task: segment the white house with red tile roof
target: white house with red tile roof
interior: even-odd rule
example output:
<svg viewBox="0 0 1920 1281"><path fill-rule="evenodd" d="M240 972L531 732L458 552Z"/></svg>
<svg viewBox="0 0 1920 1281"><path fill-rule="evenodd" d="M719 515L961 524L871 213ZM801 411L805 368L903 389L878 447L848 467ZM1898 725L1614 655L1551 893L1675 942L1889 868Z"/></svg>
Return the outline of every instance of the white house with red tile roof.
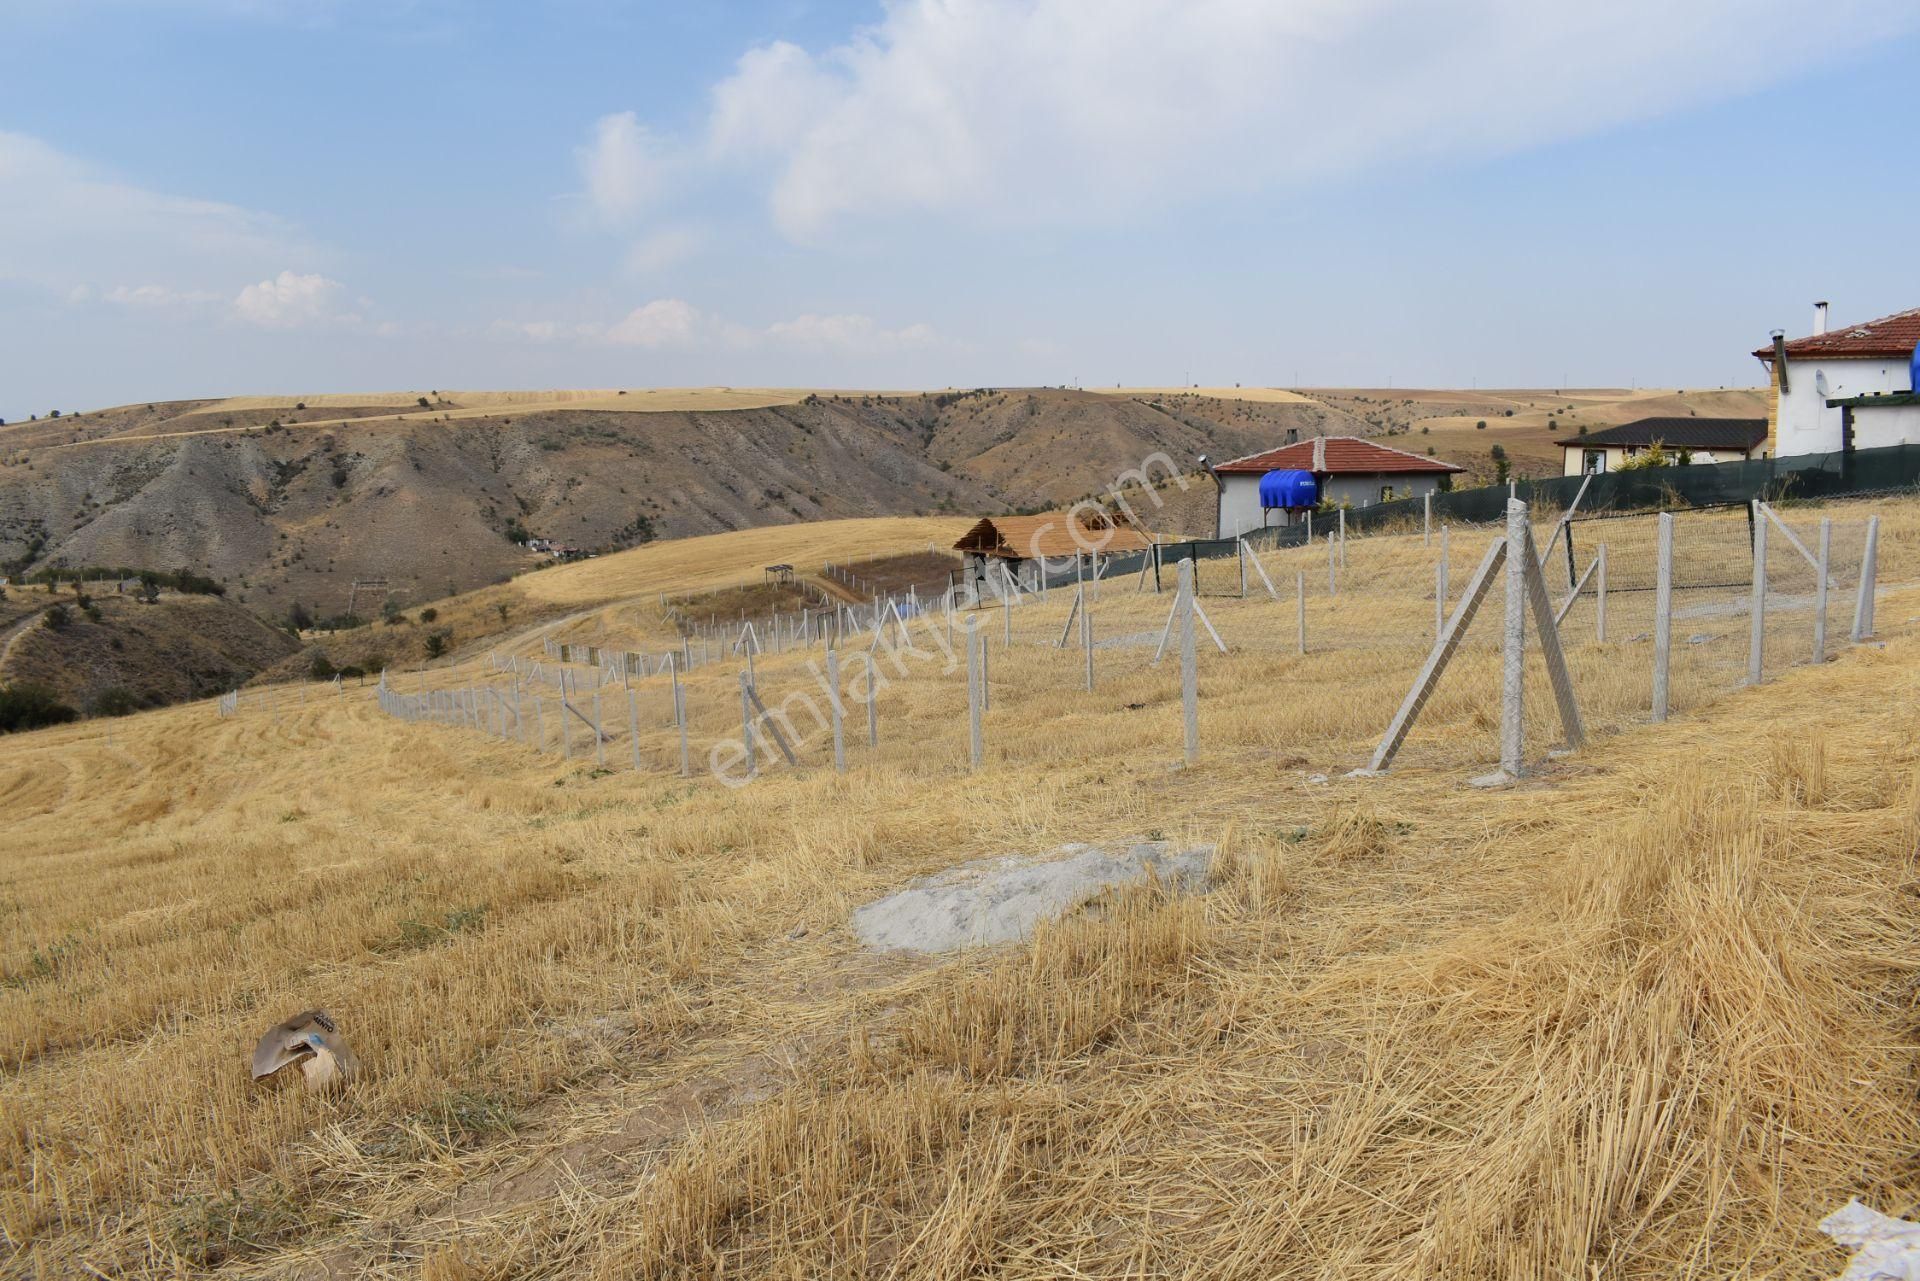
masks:
<svg viewBox="0 0 1920 1281"><path fill-rule="evenodd" d="M1815 303L1814 334L1789 341L1782 331L1775 331L1772 344L1752 353L1768 366L1770 381L1768 450L1780 457L1920 442L1920 403L1913 380L1920 337L1920 307L1859 324L1829 329L1826 318L1827 303Z"/></svg>
<svg viewBox="0 0 1920 1281"><path fill-rule="evenodd" d="M1228 461L1212 468L1218 485L1217 537L1233 537L1270 525L1282 525L1300 517L1261 508L1259 493L1260 478L1274 470L1302 470L1314 474L1322 503L1362 508L1378 502L1419 496L1442 487L1442 482L1465 468L1359 437L1318 437Z"/></svg>

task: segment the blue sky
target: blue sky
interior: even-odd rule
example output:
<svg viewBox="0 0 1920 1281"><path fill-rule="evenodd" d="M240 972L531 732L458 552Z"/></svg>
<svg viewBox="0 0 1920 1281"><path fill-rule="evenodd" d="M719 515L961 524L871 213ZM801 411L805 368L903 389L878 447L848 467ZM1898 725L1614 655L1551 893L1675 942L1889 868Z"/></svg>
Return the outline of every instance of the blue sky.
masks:
<svg viewBox="0 0 1920 1281"><path fill-rule="evenodd" d="M1920 305L1911 258L1920 176L1912 161L1920 9L1905 0L1846 0L1816 10L1775 0L1560 5L1518 0L897 0L893 3L618 4L608 0L0 0L0 417L185 396L422 388L731 384L897 387L1058 383L1484 386L1751 385L1768 329L1807 330L1812 299L1830 298L1840 322Z"/></svg>

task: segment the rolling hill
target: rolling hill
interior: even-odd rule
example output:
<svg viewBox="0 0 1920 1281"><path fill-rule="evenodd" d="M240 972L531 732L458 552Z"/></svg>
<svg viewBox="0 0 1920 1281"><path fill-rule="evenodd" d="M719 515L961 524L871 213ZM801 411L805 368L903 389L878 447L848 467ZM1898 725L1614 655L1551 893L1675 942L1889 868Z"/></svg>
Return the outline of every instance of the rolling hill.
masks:
<svg viewBox="0 0 1920 1281"><path fill-rule="evenodd" d="M1155 453L1188 468L1201 452L1220 459L1272 446L1290 433L1390 435L1490 476L1489 444L1504 440L1521 473L1558 470L1551 430L1603 425L1648 413L1760 413L1759 393L1308 391L1269 389L998 389L912 394L715 388L666 391L442 392L210 399L128 406L0 427L0 563L13 569L104 564L192 570L226 581L232 599L277 620L297 602L323 617L345 611L354 581L383 580L365 600L408 607L500 580L539 563L509 537L523 531L587 549L614 549L660 539L835 518L893 515L962 515L1054 506L1107 489ZM1210 533L1204 485L1153 518L1164 533Z"/></svg>

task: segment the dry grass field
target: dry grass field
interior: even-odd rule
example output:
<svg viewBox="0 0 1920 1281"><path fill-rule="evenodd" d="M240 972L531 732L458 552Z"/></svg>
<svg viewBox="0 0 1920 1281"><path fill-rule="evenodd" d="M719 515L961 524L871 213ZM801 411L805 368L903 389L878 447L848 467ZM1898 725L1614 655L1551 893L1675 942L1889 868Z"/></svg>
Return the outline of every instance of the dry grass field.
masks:
<svg viewBox="0 0 1920 1281"><path fill-rule="evenodd" d="M807 389L705 387L695 388L578 389L517 391L423 391L227 397L194 405L190 412L169 420L164 426L137 432L141 439L157 440L258 430L259 422L234 422L235 418L271 411L290 427L333 427L379 423L418 427L432 423L567 411L664 412L710 412L792 405L817 392ZM72 441L68 445L100 444L115 437ZM877 395L897 393L842 391L841 395ZM330 408L354 412L332 417L324 412Z"/></svg>
<svg viewBox="0 0 1920 1281"><path fill-rule="evenodd" d="M1326 595L1324 548L1264 557L1283 599L1240 598L1221 561L1202 565L1203 603L1234 653L1200 652L1201 761L1181 770L1176 663L1148 664L1169 598L1102 583L1093 692L1079 650L1057 648L1064 594L978 619L992 652L985 766L968 771L963 676L943 656L944 618L916 627L917 654L884 659L878 748L857 728L846 775L833 773L822 734L736 790L698 768L738 727L737 660L697 669L686 683L698 776L681 780L660 679L634 682L639 737L559 753L552 688L543 684L545 745L382 714L366 691L250 690L234 718L201 704L8 740L0 756L0 1062L0 1266L10 1275L396 1277L1671 1277L1833 1275L1842 1260L1813 1224L1853 1195L1898 1214L1920 1197L1915 931L1920 930L1920 756L1908 710L1920 693L1920 505L1907 501L1790 510L1797 529L1827 513L1841 561L1825 665L1803 663L1811 614L1778 542L1766 685L1736 689L1746 650L1737 588L1688 587L1676 626L1675 719L1645 724L1644 522L1596 522L1577 531L1581 564L1604 523L1617 588L1603 645L1584 598L1563 628L1593 742L1504 792L1463 786L1494 758L1496 655L1477 629L1393 774L1350 780L1424 656L1436 550L1415 535L1351 540L1339 596ZM940 961L864 953L844 925L850 907L961 860L1135 835L1216 844L1214 889L1193 899L1140 889L1017 947ZM534 574L512 586L577 614L498 637L498 655L533 660L547 636L648 648L669 636L656 595L744 581L768 561L824 559L883 531L800 526L655 547ZM254 1086L244 1068L255 1036L288 1012L327 1005L368 1070L338 1099ZM1848 647L1847 549L1868 510L1883 514L1878 645ZM1687 583L1724 581L1745 544L1738 515L1681 518ZM815 650L759 658L759 689L801 728ZM401 691L508 685L472 651L455 665L395 674ZM1479 559L1488 531L1451 531L1454 592ZM1533 757L1553 743L1544 680L1529 688ZM1308 572L1309 652L1292 653L1298 573ZM908 548L953 523L894 521L883 535Z"/></svg>
<svg viewBox="0 0 1920 1281"><path fill-rule="evenodd" d="M1236 387L1095 387L1086 389L1104 395L1128 397L1162 396L1181 397L1201 397L1222 400L1280 404L1316 404L1314 399L1298 392L1276 387Z"/></svg>
<svg viewBox="0 0 1920 1281"><path fill-rule="evenodd" d="M1317 402L1352 415L1376 429L1391 429L1402 434L1389 443L1424 455L1430 448L1436 456L1468 468L1468 475L1457 482L1463 487L1492 483L1495 470L1489 451L1497 443L1507 452L1515 475L1536 477L1561 475L1565 456L1559 442L1576 439L1582 429L1593 431L1649 417L1713 417L1764 418L1767 410L1764 389L1670 389L1375 389L1308 389Z"/></svg>

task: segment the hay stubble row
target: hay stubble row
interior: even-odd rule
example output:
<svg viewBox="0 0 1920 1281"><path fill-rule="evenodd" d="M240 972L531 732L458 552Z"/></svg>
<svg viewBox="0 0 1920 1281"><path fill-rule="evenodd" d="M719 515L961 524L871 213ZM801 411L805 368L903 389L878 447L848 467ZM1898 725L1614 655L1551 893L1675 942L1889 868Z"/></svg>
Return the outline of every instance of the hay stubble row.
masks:
<svg viewBox="0 0 1920 1281"><path fill-rule="evenodd" d="M1706 654L1673 723L1645 727L1625 644L1573 647L1576 678L1608 735L1531 786L1490 796L1461 788L1461 771L1493 750L1474 653L1431 705L1405 770L1377 780L1340 780L1403 693L1432 602L1369 603L1364 578L1427 583L1418 537L1354 545L1347 598L1318 604L1317 632L1395 641L1291 656L1290 604L1205 600L1238 652L1202 660L1203 759L1182 772L1172 665L1149 669L1150 645L1104 648L1095 692L1079 690L1079 654L1050 649L1064 602L1033 607L1012 650L994 649L988 761L967 772L958 675L913 675L883 691L883 745L835 776L824 748L738 792L659 769L608 772L477 733L383 717L364 693L218 718L203 704L57 731L11 740L0 760L6 839L0 1044L7 1066L1 1213L14 1273L412 1276L857 1275L1809 1275L1835 1263L1811 1223L1852 1194L1901 1210L1920 1192L1913 1110L1916 754L1905 710L1920 692L1910 590L1882 603L1887 643L1737 694ZM1201 901L1139 893L1011 952L931 966L862 956L842 927L848 908L913 876L981 855L1156 832L1221 845L1220 888ZM263 1026L314 1002L338 1015L367 1072L339 1102L250 1086L244 1057ZM1103 584L1097 637L1158 628L1165 602ZM725 663L688 683L708 737L726 732ZM1889 507L1883 581L1904 583L1917 520ZM804 658L764 659L767 694L800 684ZM477 662L432 679L482 679Z"/></svg>

